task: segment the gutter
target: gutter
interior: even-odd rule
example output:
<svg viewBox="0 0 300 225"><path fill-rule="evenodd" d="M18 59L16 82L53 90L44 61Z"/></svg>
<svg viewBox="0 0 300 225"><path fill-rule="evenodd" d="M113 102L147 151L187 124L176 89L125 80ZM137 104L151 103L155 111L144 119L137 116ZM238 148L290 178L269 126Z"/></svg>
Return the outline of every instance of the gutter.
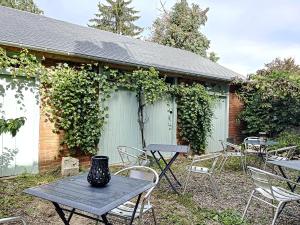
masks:
<svg viewBox="0 0 300 225"><path fill-rule="evenodd" d="M164 72L173 73L180 75L187 75L198 78L201 77L208 79L220 81L230 82L234 80L234 76L229 79L216 77L210 74L198 74L190 72L181 71L173 69L170 69L166 67L165 68L157 66L151 65L140 64L134 63L130 63L125 61L110 59L98 57L76 53L67 52L49 48L39 47L28 45L22 44L6 41L0 41L0 44L6 46L12 47L16 47L28 49L36 51L50 53L58 55L77 57L81 58L88 59L100 62L112 63L120 65L131 66L145 68L153 67L160 71Z"/></svg>

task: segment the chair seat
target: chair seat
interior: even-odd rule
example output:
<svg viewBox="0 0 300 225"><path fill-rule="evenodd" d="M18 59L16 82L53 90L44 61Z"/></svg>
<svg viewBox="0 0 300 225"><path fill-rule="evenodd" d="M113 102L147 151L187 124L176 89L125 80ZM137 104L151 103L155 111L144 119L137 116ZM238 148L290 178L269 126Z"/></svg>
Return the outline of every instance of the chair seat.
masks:
<svg viewBox="0 0 300 225"><path fill-rule="evenodd" d="M205 167L195 166L189 166L188 165L187 170L194 173L209 173L209 168Z"/></svg>
<svg viewBox="0 0 300 225"><path fill-rule="evenodd" d="M226 151L225 156L232 157L240 157L244 155L240 152L227 152Z"/></svg>
<svg viewBox="0 0 300 225"><path fill-rule="evenodd" d="M274 156L276 155L268 157L268 159L266 160L275 161L288 160L288 158L281 156Z"/></svg>
<svg viewBox="0 0 300 225"><path fill-rule="evenodd" d="M275 199L273 197L269 190L268 190L261 188L256 188L255 190L257 191L265 197L271 199L282 202L296 201L300 200L300 195L292 192L280 187L273 186L272 188Z"/></svg>
<svg viewBox="0 0 300 225"><path fill-rule="evenodd" d="M245 149L244 152L247 153L252 154L256 154L260 153L259 148L258 150L254 149Z"/></svg>
<svg viewBox="0 0 300 225"><path fill-rule="evenodd" d="M110 211L109 214L125 218L131 218L135 205L135 203L129 201L125 203ZM144 213L152 209L152 205L149 203L144 205L143 212ZM135 218L136 218L140 215L141 209L141 204L139 204L137 210L135 214Z"/></svg>

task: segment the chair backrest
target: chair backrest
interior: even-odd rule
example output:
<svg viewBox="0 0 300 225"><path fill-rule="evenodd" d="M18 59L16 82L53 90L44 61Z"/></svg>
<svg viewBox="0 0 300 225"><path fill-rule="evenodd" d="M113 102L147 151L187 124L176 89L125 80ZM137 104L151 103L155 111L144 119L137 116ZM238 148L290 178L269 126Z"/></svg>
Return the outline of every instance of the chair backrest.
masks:
<svg viewBox="0 0 300 225"><path fill-rule="evenodd" d="M147 153L144 151L140 149L134 147L122 146L118 146L117 149L118 151L124 167L137 166L145 166L149 164L149 160L147 158Z"/></svg>
<svg viewBox="0 0 300 225"><path fill-rule="evenodd" d="M207 161L211 161L212 162L210 167L208 168L210 173L214 173L217 165L217 163L221 155L220 153L211 153L207 154L198 156L194 156L192 163L190 165L191 168L194 164Z"/></svg>
<svg viewBox="0 0 300 225"><path fill-rule="evenodd" d="M223 151L226 155L226 152L230 151L233 152L231 151L237 152L241 152L241 150L240 146L236 145L226 141L220 140L221 146L222 144Z"/></svg>
<svg viewBox="0 0 300 225"><path fill-rule="evenodd" d="M269 172L256 168L248 166L249 167L247 167L250 173L252 179L254 183L257 188L260 188L267 192L271 195L274 200L275 198L272 186L272 177Z"/></svg>
<svg viewBox="0 0 300 225"><path fill-rule="evenodd" d="M278 156L282 154L286 154L283 156L287 159L291 159L293 157L295 150L296 152L297 146L287 146L289 147L285 147L277 149L274 152L276 156Z"/></svg>
<svg viewBox="0 0 300 225"><path fill-rule="evenodd" d="M260 138L258 137L253 136L249 137L246 137L244 140L244 145L245 149L251 149L258 150L256 149L260 147L260 145L258 144L252 144L251 141L260 141ZM248 142L246 141L250 141L250 143Z"/></svg>
<svg viewBox="0 0 300 225"><path fill-rule="evenodd" d="M159 181L159 176L156 171L149 167L143 166L132 166L130 167L129 167L122 169L115 173L115 175L119 175L126 174L126 176L137 179L146 180L150 181L154 183L154 186L148 190L144 197L145 200L149 200L151 194L154 188L155 188Z"/></svg>

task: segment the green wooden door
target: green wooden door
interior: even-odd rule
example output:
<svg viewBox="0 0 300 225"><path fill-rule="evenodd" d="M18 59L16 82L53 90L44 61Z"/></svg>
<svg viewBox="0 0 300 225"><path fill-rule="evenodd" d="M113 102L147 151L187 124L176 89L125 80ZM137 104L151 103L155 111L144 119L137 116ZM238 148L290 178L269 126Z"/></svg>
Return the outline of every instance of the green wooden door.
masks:
<svg viewBox="0 0 300 225"><path fill-rule="evenodd" d="M124 90L119 90L113 94L108 104L109 110L109 116L108 121L104 128L103 134L100 138L99 147L99 154L109 156L109 162L112 164L121 162L121 160L116 149L118 145L123 145L136 147L141 148L141 140L138 123L137 110L137 106L138 106L136 98L135 93Z"/></svg>
<svg viewBox="0 0 300 225"><path fill-rule="evenodd" d="M211 135L208 139L208 144L206 150L208 152L214 152L219 151L221 150L221 146L219 140L226 140L228 136L228 105L227 98L226 96L223 96L219 97L215 105L214 109L214 113L212 121L212 130Z"/></svg>
<svg viewBox="0 0 300 225"><path fill-rule="evenodd" d="M147 106L145 112L146 121L145 128L145 136L146 144L176 144L176 124L177 116L176 103L172 98L168 100L160 101L152 105Z"/></svg>
<svg viewBox="0 0 300 225"><path fill-rule="evenodd" d="M138 118L137 114L138 110L138 105L135 93L123 90L120 90L114 94L108 103L109 109L109 114L108 123L105 125L103 134L100 138L98 154L109 156L111 164L120 163L121 160L116 149L118 145L123 145L142 148L141 137L138 122ZM157 143L176 144L176 106L173 100L167 101L158 102L153 105L146 107L145 112L146 123L145 124L145 139L147 144L152 143Z"/></svg>

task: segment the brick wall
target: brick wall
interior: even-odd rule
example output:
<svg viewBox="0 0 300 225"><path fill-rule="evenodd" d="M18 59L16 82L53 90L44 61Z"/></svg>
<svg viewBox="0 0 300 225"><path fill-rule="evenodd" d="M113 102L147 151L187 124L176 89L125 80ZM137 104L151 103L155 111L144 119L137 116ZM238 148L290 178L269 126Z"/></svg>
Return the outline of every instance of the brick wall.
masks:
<svg viewBox="0 0 300 225"><path fill-rule="evenodd" d="M239 143L241 142L243 137L242 136L241 130L242 126L239 121L237 121L238 116L241 111L243 107L243 104L236 94L236 87L233 85L230 86L229 101L229 138L233 140L235 143Z"/></svg>
<svg viewBox="0 0 300 225"><path fill-rule="evenodd" d="M46 117L45 116L41 114L40 119L40 123L39 128L40 126L39 141L39 171L43 173L44 172L51 170L53 170L60 167L61 163L61 158L64 156L68 156L69 154L70 153L66 150L60 151L61 147L60 143L62 139L62 135L59 135L52 132L53 125L49 121L45 121ZM90 157L92 156L81 154L77 154L79 155L74 155L74 157L79 159L81 168L82 167L88 167L90 163Z"/></svg>

